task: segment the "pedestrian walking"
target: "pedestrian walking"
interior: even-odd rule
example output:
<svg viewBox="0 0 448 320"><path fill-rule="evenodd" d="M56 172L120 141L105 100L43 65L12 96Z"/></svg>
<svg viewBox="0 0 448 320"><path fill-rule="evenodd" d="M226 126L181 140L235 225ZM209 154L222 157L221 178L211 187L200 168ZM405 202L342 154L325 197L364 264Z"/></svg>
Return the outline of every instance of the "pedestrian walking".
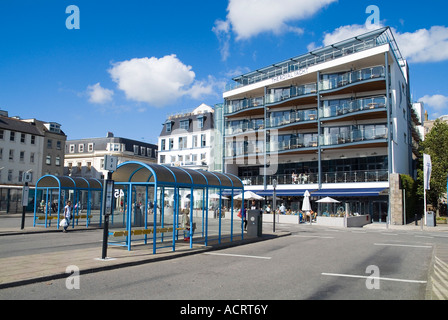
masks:
<svg viewBox="0 0 448 320"><path fill-rule="evenodd" d="M67 232L67 229L70 223L71 215L71 201L67 201L67 203L65 207L64 208L64 218L65 222L63 222L63 231L64 233Z"/></svg>

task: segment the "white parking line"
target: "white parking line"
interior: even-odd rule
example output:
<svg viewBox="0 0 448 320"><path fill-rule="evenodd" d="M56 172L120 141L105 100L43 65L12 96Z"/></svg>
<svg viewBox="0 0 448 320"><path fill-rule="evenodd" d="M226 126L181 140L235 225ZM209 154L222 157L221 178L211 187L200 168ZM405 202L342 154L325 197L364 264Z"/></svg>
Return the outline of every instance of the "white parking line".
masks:
<svg viewBox="0 0 448 320"><path fill-rule="evenodd" d="M235 257L252 258L259 259L263 259L270 260L271 258L271 257L253 256L247 255L229 254L221 253L207 252L203 254L210 255L227 256Z"/></svg>
<svg viewBox="0 0 448 320"><path fill-rule="evenodd" d="M399 244L381 243L374 243L374 245L381 246L390 246L405 247L422 248L432 248L432 246L430 245L409 245Z"/></svg>
<svg viewBox="0 0 448 320"><path fill-rule="evenodd" d="M325 236L309 235L294 235L290 236L293 237L310 238L315 238L330 239L334 239L334 237L330 236Z"/></svg>
<svg viewBox="0 0 448 320"><path fill-rule="evenodd" d="M327 273L321 273L322 275L340 277L359 278L365 279L369 278L370 279L375 279L387 281L405 282L410 283L427 283L427 281L417 280L399 279L395 278L375 277L369 276L351 275L345 274Z"/></svg>

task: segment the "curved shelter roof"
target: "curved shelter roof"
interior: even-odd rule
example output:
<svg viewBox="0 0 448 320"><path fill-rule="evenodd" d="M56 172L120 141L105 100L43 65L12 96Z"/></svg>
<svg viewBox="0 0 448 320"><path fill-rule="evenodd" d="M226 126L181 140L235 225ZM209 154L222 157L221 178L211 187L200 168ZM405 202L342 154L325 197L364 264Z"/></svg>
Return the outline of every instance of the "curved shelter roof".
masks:
<svg viewBox="0 0 448 320"><path fill-rule="evenodd" d="M97 179L78 177L59 176L49 175L45 175L38 180L36 184L36 188L53 188L76 189L81 189L102 190L102 185L101 181Z"/></svg>
<svg viewBox="0 0 448 320"><path fill-rule="evenodd" d="M196 170L149 163L145 163L133 161L129 161L123 163L118 166L116 171L112 174L112 179L116 182L145 183L153 183L157 182L158 185L169 185L187 187L207 187L230 188L244 188L243 183L239 178L231 174L213 172L202 170Z"/></svg>

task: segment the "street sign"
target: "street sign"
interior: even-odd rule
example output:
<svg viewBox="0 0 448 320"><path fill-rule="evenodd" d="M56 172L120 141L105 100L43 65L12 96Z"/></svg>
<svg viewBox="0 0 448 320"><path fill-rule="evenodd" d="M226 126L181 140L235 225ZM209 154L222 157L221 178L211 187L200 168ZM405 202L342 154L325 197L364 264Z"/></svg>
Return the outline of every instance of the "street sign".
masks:
<svg viewBox="0 0 448 320"><path fill-rule="evenodd" d="M22 178L24 183L25 182L31 182L32 180L32 173L30 172L24 172Z"/></svg>
<svg viewBox="0 0 448 320"><path fill-rule="evenodd" d="M116 171L117 167L118 159L117 157L109 155L105 155L104 158L104 168L102 169L112 172Z"/></svg>
<svg viewBox="0 0 448 320"><path fill-rule="evenodd" d="M23 207L27 207L28 206L29 194L29 188L28 186L24 186L23 188L22 197L22 205Z"/></svg>

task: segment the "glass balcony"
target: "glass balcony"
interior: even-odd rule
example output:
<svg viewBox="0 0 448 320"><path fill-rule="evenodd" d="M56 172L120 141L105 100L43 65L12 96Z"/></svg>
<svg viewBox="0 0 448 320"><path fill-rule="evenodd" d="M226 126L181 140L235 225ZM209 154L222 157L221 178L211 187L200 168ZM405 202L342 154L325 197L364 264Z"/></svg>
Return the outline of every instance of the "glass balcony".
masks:
<svg viewBox="0 0 448 320"><path fill-rule="evenodd" d="M264 129L264 120L262 119L253 119L249 120L245 119L243 120L239 120L229 121L226 123L226 127L225 134L228 135L233 135L241 133L255 131Z"/></svg>
<svg viewBox="0 0 448 320"><path fill-rule="evenodd" d="M253 155L258 154L256 155L260 156L264 153L265 145L263 140L257 140L255 139L253 140L230 141L226 142L225 157L235 157Z"/></svg>
<svg viewBox="0 0 448 320"><path fill-rule="evenodd" d="M360 111L385 108L386 106L386 98L383 96L377 96L379 97L366 98L353 100L349 99L329 100L323 102L323 106L319 108L319 114L320 118L327 118L339 116Z"/></svg>
<svg viewBox="0 0 448 320"><path fill-rule="evenodd" d="M386 169L380 169L376 170L372 170L366 171L367 170L349 171L327 172L322 173L322 183L351 183L356 182L383 182L388 181L388 174Z"/></svg>
<svg viewBox="0 0 448 320"><path fill-rule="evenodd" d="M353 71L345 73L331 74L321 76L323 79L319 81L319 91L331 90L346 86L355 83L367 80L381 78L385 78L385 70L384 66L377 66Z"/></svg>
<svg viewBox="0 0 448 320"><path fill-rule="evenodd" d="M224 113L226 114L230 114L246 109L254 107L264 106L264 98L262 97L257 97L255 98L244 99L234 100L228 101L224 108Z"/></svg>
<svg viewBox="0 0 448 320"><path fill-rule="evenodd" d="M279 102L293 98L302 96L310 94L315 94L317 91L317 83L311 83L299 86L291 86L283 88L268 89L266 97L266 104L278 103Z"/></svg>
<svg viewBox="0 0 448 320"><path fill-rule="evenodd" d="M329 127L323 128L323 133L320 138L320 144L323 146L336 145L348 143L383 139L387 139L387 124L373 124L371 125L358 125L335 127Z"/></svg>
<svg viewBox="0 0 448 320"><path fill-rule="evenodd" d="M327 172L323 172L321 176L322 183L350 183L373 182L388 182L388 176L387 169L379 169L377 170L367 170L347 171ZM280 174L267 176L267 185L272 185L274 179L276 179L278 184L295 184L299 185L314 184L318 183L318 173L298 173L296 174ZM257 176L251 176L239 177L245 185L264 185L264 178L261 174Z"/></svg>
<svg viewBox="0 0 448 320"><path fill-rule="evenodd" d="M267 144L268 148L267 152L277 152L302 148L317 147L318 139L318 133L299 133L297 134L278 135L275 139L271 137L271 140L275 140Z"/></svg>
<svg viewBox="0 0 448 320"><path fill-rule="evenodd" d="M294 123L317 120L317 109L308 109L304 110L292 110L280 111L268 112L266 122L268 128L276 127Z"/></svg>

